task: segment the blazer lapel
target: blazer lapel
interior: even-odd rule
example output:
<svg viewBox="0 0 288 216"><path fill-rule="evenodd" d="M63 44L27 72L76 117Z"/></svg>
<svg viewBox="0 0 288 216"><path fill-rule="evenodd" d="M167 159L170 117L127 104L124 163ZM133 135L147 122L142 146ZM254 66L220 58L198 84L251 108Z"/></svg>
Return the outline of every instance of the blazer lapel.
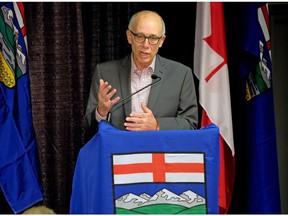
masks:
<svg viewBox="0 0 288 216"><path fill-rule="evenodd" d="M165 73L166 71L162 62L162 59L159 54L158 56L157 54L156 58L154 74L160 77L162 77L161 78L160 82L159 82L151 87L150 93L148 101L148 108L152 110L153 110L154 107L157 101L158 95L159 97L161 87L163 82L162 81L164 78Z"/></svg>
<svg viewBox="0 0 288 216"><path fill-rule="evenodd" d="M120 98L120 100L126 97L131 94L131 90L130 86L131 76L130 77L131 71L131 56L129 55L125 57L122 63L122 67L120 70L119 78L120 80L120 86L122 98ZM131 112L131 99L129 100L124 101L125 116L129 115Z"/></svg>

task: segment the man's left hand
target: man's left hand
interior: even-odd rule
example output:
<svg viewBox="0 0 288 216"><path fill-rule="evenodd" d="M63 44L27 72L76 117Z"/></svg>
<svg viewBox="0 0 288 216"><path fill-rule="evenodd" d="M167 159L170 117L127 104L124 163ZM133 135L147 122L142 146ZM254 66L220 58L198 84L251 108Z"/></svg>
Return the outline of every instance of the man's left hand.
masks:
<svg viewBox="0 0 288 216"><path fill-rule="evenodd" d="M144 112L142 113L131 113L129 117L126 117L126 121L124 124L124 125L126 128L126 130L133 131L141 131L156 130L160 129L158 127L158 123L153 114L151 110L143 103L141 103L141 108L142 108Z"/></svg>

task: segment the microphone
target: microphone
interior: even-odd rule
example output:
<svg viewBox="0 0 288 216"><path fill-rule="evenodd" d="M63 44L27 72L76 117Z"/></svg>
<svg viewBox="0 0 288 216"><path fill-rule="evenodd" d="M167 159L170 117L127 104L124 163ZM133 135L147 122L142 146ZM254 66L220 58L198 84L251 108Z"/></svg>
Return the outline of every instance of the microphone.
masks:
<svg viewBox="0 0 288 216"><path fill-rule="evenodd" d="M148 85L147 85L131 94L120 100L111 107L107 115L106 121L107 120L109 123L111 120L111 116L114 110L113 109L118 105L121 103L122 103L126 100L130 98L134 95L142 91L150 86L154 85L159 82L162 78L154 74L152 74L151 77L153 79L151 83ZM157 80L154 82L153 82L156 78Z"/></svg>

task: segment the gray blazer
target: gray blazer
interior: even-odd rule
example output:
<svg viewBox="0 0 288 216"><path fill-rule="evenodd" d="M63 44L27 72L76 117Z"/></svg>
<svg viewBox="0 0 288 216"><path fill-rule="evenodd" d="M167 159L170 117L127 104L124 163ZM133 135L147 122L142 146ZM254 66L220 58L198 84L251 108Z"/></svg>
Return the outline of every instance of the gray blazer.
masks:
<svg viewBox="0 0 288 216"><path fill-rule="evenodd" d="M192 71L190 68L180 63L164 58L157 54L154 73L163 79L151 87L150 93L147 106L151 109L156 119L158 120L161 130L195 129L198 127L198 112L197 99ZM98 124L95 118L95 109L97 106L97 96L99 85L99 81L101 78L117 90L117 95L121 99L131 94L130 82L131 64L131 54L120 60L114 60L98 64L93 74L88 102L85 117L85 122L86 128L92 128L97 132ZM125 117L131 113L131 100L128 100L118 106L115 106L116 110L112 113L111 120L112 125L120 129L125 130L124 125Z"/></svg>

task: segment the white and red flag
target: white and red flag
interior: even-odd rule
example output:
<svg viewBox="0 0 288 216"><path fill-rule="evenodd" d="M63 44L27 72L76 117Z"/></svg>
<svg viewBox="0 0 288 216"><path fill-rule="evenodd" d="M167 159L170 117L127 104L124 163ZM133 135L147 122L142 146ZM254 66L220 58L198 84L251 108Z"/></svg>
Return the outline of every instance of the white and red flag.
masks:
<svg viewBox="0 0 288 216"><path fill-rule="evenodd" d="M205 182L204 171L204 155L201 153L139 153L135 154L113 155L113 162L114 184L125 184L151 182L149 183L158 182L186 182L203 183Z"/></svg>
<svg viewBox="0 0 288 216"><path fill-rule="evenodd" d="M225 27L223 5L221 2L203 2L197 4L196 28L195 39L194 62L194 72L199 80L199 103L203 109L202 114L201 128L213 122L220 128L220 162L219 185L219 213L227 213L231 201L235 175L235 164L234 155L235 153L234 146L232 120L230 91L227 61Z"/></svg>

